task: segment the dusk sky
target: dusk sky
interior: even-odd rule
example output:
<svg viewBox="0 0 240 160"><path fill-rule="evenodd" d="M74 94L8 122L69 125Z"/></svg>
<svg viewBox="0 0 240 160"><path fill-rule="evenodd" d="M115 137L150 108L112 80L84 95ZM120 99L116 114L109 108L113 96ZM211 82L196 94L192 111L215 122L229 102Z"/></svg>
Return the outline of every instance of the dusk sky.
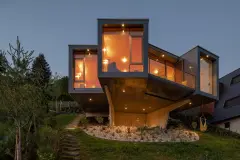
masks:
<svg viewBox="0 0 240 160"><path fill-rule="evenodd" d="M26 50L35 50L35 57L40 53L44 53L52 71L64 75L68 75L68 44L97 44L97 18L149 18L149 43L150 43L166 50L180 56L195 46L199 45L216 54L220 57L220 77L240 67L240 0L203 0L199 1L189 0L124 0L117 1L113 0L40 0L36 1L30 0L0 0L0 49L8 50L8 43L15 43L18 35L23 45Z"/></svg>

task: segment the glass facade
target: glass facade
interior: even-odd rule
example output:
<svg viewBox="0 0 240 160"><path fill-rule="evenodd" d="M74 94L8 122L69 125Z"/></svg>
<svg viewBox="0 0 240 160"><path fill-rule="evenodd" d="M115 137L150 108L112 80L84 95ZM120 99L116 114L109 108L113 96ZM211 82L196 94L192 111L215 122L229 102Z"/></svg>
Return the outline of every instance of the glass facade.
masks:
<svg viewBox="0 0 240 160"><path fill-rule="evenodd" d="M143 29L141 28L135 28L121 27L121 24L117 27L107 28L103 28L102 41L102 71L105 72L143 72Z"/></svg>
<svg viewBox="0 0 240 160"><path fill-rule="evenodd" d="M98 78L97 73L97 55L88 54L84 55L80 54L75 54L74 57L74 88L101 88Z"/></svg>
<svg viewBox="0 0 240 160"><path fill-rule="evenodd" d="M191 74L184 72L183 67L183 65L184 61L182 60L175 64L169 62L162 59L149 58L149 73L156 76L163 78L165 78L171 81L187 86L191 88L195 88L195 76Z"/></svg>
<svg viewBox="0 0 240 160"><path fill-rule="evenodd" d="M200 59L200 90L207 93L211 94L216 95L216 90L217 85L214 85L217 83L217 79L215 78L217 70L216 69L215 65L216 65L212 59L207 56L202 54L201 58Z"/></svg>

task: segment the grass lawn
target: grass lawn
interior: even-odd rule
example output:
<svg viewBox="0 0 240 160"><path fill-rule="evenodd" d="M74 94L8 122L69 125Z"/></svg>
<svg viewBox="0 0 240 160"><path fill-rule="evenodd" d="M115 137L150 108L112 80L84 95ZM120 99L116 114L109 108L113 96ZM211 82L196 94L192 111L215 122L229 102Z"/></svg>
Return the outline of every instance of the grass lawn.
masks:
<svg viewBox="0 0 240 160"><path fill-rule="evenodd" d="M174 143L170 142L166 143L136 143L113 141L109 140L105 140L93 137L86 134L80 130L70 131L76 135L79 141L81 154L83 160L91 159L92 160L117 160L121 159L132 160L170 160L217 160L240 160L240 140L235 138L227 137L222 137L208 133L199 133L200 137L200 140L196 142L182 143Z"/></svg>
<svg viewBox="0 0 240 160"><path fill-rule="evenodd" d="M56 120L57 124L56 127L58 128L62 128L66 126L67 125L72 122L77 115L78 114L72 113L70 114L61 114L56 116Z"/></svg>

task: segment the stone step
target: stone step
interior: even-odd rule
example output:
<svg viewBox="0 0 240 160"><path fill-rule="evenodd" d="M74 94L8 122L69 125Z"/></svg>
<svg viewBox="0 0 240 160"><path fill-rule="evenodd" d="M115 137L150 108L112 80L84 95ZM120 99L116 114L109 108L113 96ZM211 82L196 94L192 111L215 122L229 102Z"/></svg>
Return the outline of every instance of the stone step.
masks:
<svg viewBox="0 0 240 160"><path fill-rule="evenodd" d="M64 145L69 146L79 146L78 142L74 141L76 142L65 141L61 141L60 144L62 146L66 146Z"/></svg>
<svg viewBox="0 0 240 160"><path fill-rule="evenodd" d="M62 146L61 149L63 151L80 151L80 148L78 146L74 147L70 146L72 147L66 146Z"/></svg>
<svg viewBox="0 0 240 160"><path fill-rule="evenodd" d="M63 155L65 156L61 156L60 159L61 160L80 160L80 157L78 156L69 156Z"/></svg>
<svg viewBox="0 0 240 160"><path fill-rule="evenodd" d="M64 151L60 154L61 158L63 156L71 156L75 157L76 156L80 156L80 152L78 151Z"/></svg>
<svg viewBox="0 0 240 160"><path fill-rule="evenodd" d="M72 139L62 139L61 142L66 143L77 143L77 140L75 139L76 140Z"/></svg>

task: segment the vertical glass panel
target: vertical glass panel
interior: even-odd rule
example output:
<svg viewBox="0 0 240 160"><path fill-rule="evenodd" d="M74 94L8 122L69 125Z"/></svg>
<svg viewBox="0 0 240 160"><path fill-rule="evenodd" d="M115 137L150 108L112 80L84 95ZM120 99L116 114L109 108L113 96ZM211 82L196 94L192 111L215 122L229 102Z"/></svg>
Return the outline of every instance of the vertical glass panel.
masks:
<svg viewBox="0 0 240 160"><path fill-rule="evenodd" d="M103 56L102 63L103 64L102 71L105 72L142 72L142 69L137 69L130 68L130 65L135 65L137 64L142 65L143 61L143 51L142 42L143 28L126 27L131 25L122 26L120 25L113 25L111 28L111 25L105 25L105 27L103 27L102 42L102 58Z"/></svg>
<svg viewBox="0 0 240 160"><path fill-rule="evenodd" d="M84 79L84 74L83 69L84 71L84 66L83 59L75 59L75 75L74 73L75 77L75 81L83 81Z"/></svg>
<svg viewBox="0 0 240 160"><path fill-rule="evenodd" d="M74 88L101 88L100 83L98 79L97 70L97 55L78 55L75 57L75 61L74 76L75 74L74 82L73 84ZM82 58L77 58L80 57Z"/></svg>
<svg viewBox="0 0 240 160"><path fill-rule="evenodd" d="M128 72L129 70L129 66L130 48L129 37L129 33L125 32L126 33L118 32L112 32L110 33L104 33L103 38L103 63L105 66L103 67L103 71L112 72Z"/></svg>
<svg viewBox="0 0 240 160"><path fill-rule="evenodd" d="M158 62L151 59L150 58L149 63L150 65L149 70L151 74L161 77L164 77L165 79L165 64L163 63Z"/></svg>
<svg viewBox="0 0 240 160"><path fill-rule="evenodd" d="M205 58L201 58L200 63L200 90L207 93L212 94L213 92L213 78L212 80L213 76L213 72L212 74L213 69L212 66L213 68L212 61L210 60Z"/></svg>
<svg viewBox="0 0 240 160"><path fill-rule="evenodd" d="M143 72L143 65L130 65L130 72Z"/></svg>
<svg viewBox="0 0 240 160"><path fill-rule="evenodd" d="M131 51L132 49L131 56L131 62L134 63L142 63L142 37L132 37L132 44L131 48L132 46Z"/></svg>
<svg viewBox="0 0 240 160"><path fill-rule="evenodd" d="M175 72L174 65L170 63L167 63L166 70L167 70L167 74L165 75L167 75L167 79L173 81L175 81Z"/></svg>
<svg viewBox="0 0 240 160"><path fill-rule="evenodd" d="M100 85L97 74L97 55L89 55L85 57L85 88L100 88Z"/></svg>

